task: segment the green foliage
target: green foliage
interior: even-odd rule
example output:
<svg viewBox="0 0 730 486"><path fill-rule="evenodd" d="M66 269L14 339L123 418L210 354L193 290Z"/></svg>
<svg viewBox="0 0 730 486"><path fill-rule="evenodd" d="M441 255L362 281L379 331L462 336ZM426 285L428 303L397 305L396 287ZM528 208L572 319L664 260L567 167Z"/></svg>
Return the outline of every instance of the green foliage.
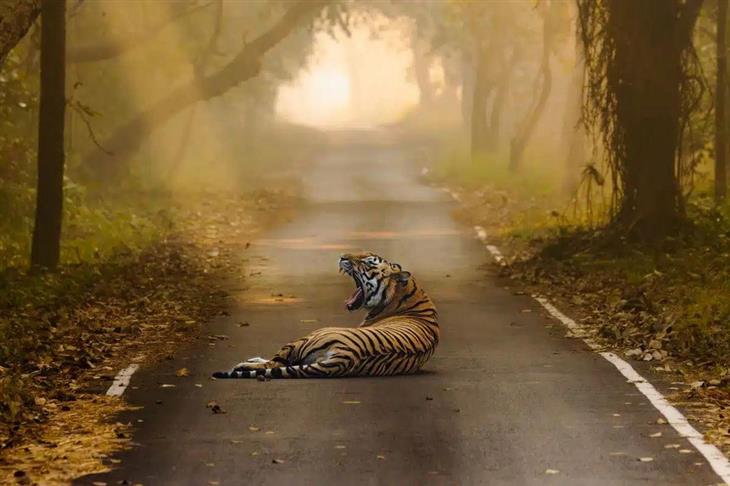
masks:
<svg viewBox="0 0 730 486"><path fill-rule="evenodd" d="M528 244L533 239L559 236L571 231L593 228L605 221L608 215L610 190L594 169L587 167L581 183L576 193L567 193L564 189L564 171L560 161L539 155L540 146L529 152L523 171L516 173L508 169L506 153L495 152L474 162L465 150L452 150L447 152L432 169L432 179L464 188L470 196L466 212L471 214L468 218L493 219L497 214L498 224L489 224L494 235L511 240L511 244L521 247Z"/></svg>
<svg viewBox="0 0 730 486"><path fill-rule="evenodd" d="M35 198L35 171L38 93L38 78L29 65L32 54L29 50L17 49L12 51L0 69L0 215L0 260L5 264L16 264L14 256L26 253L30 243L30 236Z"/></svg>

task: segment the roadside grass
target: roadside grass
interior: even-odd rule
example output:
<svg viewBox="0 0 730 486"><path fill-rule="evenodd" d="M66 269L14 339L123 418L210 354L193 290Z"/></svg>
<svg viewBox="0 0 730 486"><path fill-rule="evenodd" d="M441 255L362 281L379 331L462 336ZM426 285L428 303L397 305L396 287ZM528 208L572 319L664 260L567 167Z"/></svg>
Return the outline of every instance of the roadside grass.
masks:
<svg viewBox="0 0 730 486"><path fill-rule="evenodd" d="M630 242L605 229L608 216L610 190L593 184L590 212L586 201L585 182L576 195L565 194L561 189L562 175L560 170L547 170L544 163L532 160L517 174L510 173L504 165L505 154L475 165L462 153L454 152L438 161L431 169L431 181L448 186L460 194L461 204L455 215L469 224L484 226L490 241L499 246L509 263L503 273L524 290L547 296L567 311L607 346L638 360L648 362L656 371L672 373L671 381L685 385L675 389L671 399L684 405L689 417L703 424L707 438L730 453L730 418L725 411L730 404L730 201L718 207L712 202L709 178L700 178L687 204L688 226L660 247L649 247ZM707 168L700 167L700 174L708 172Z"/></svg>
<svg viewBox="0 0 730 486"><path fill-rule="evenodd" d="M562 192L562 171L546 169L549 164L535 162L535 158L518 173L511 173L504 164L505 154L473 164L464 153L455 152L432 167L432 179L449 185L461 193L462 205L456 216L485 228L490 239L498 243L511 262L510 271L512 277L527 284L539 287L582 309L583 317L615 344L641 350L640 359L654 360L653 350L664 350L687 365L703 367L709 374L725 377L730 385L730 331L730 202L719 208L714 206L708 195L707 183L701 183L688 203L687 212L690 224L683 233L671 238L660 248L646 247L627 241L604 230L608 212L607 188L593 187L591 212L586 208L585 188L580 188L577 196Z"/></svg>
<svg viewBox="0 0 730 486"><path fill-rule="evenodd" d="M131 361L154 361L172 353L180 343L197 337L206 321L224 310L226 299L225 283L240 273L241 257L251 236L286 214L296 200L296 185L288 182L282 190L275 185L242 193L223 192L167 195L131 194L105 197L108 207L90 198L78 213L67 217L69 222L64 244L64 262L56 273L29 274L24 255L14 259L23 263L0 270L0 457L0 479L5 472L11 478L18 463L28 463L36 478L42 478L49 466L37 463L37 459L23 451L48 442L48 423L59 430L67 430L66 416L71 417L87 409L100 414L88 420L106 420L123 406L123 401L99 401L117 371ZM117 448L111 429L98 425L111 440L97 444L102 448ZM64 447L72 442L61 433L51 434L58 441L43 447ZM71 465L60 463L54 469L56 473ZM81 462L92 469L101 463ZM68 470L68 478L82 471Z"/></svg>

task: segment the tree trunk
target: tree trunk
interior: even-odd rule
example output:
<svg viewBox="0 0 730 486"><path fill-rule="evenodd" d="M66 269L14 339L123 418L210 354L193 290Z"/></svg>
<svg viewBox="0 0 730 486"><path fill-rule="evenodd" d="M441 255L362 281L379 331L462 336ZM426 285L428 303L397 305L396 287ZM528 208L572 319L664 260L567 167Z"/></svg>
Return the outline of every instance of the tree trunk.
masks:
<svg viewBox="0 0 730 486"><path fill-rule="evenodd" d="M726 198L727 190L727 170L726 159L727 155L726 132L727 123L726 118L727 61L726 40L726 35L728 0L718 0L717 36L716 43L717 68L716 83L715 120L715 199L718 204Z"/></svg>
<svg viewBox="0 0 730 486"><path fill-rule="evenodd" d="M580 183L581 168L586 163L585 156L586 134L581 123L585 76L585 61L580 38L576 37L575 43L576 51L576 61L573 73L571 77L563 129L563 140L568 149L565 161L565 173L563 183L563 189L566 194L572 194L577 190Z"/></svg>
<svg viewBox="0 0 730 486"><path fill-rule="evenodd" d="M55 269L59 263L63 200L64 146L65 94L65 0L42 0L41 60L41 82L39 111L38 170L35 221L32 242L31 259L31 266L35 268Z"/></svg>
<svg viewBox="0 0 730 486"><path fill-rule="evenodd" d="M15 0L0 5L0 66L11 49L13 49L25 35L37 18L41 10L40 0Z"/></svg>
<svg viewBox="0 0 730 486"><path fill-rule="evenodd" d="M475 77L471 109L471 152L472 162L477 163L488 149L486 137L488 128L487 119L487 102L489 95L493 88L488 75L488 67L489 61L485 53L481 51L477 52L475 67Z"/></svg>
<svg viewBox="0 0 730 486"><path fill-rule="evenodd" d="M486 137L490 151L498 148L499 138L501 131L501 118L508 95L511 75L519 57L519 53L516 49L508 59L502 61L502 65L492 103L489 119L489 124Z"/></svg>
<svg viewBox="0 0 730 486"><path fill-rule="evenodd" d="M617 107L616 122L623 136L625 159L622 164L622 181L623 197L615 221L629 233L645 241L656 241L671 233L682 216L682 197L676 170L682 110L681 88L684 75L682 55L691 45L691 35L701 2L671 2L664 0L645 0L639 3L612 1L610 35L615 43L615 60L610 66L608 77L615 80Z"/></svg>
<svg viewBox="0 0 730 486"><path fill-rule="evenodd" d="M201 76L178 88L171 90L167 95L136 115L130 120L119 128L101 145L112 154L110 158L96 150L85 157L85 166L108 178L116 174L121 163L138 150L146 138L158 127L187 107L199 101L205 101L223 94L230 89L258 74L260 70L262 57L293 30L304 17L322 8L329 0L303 0L288 9L282 18L270 29L245 46L226 66L211 75Z"/></svg>
<svg viewBox="0 0 730 486"><path fill-rule="evenodd" d="M462 125L465 132L471 131L471 116L473 108L473 98L475 87L475 73L474 60L465 53L461 54L461 69L462 73L461 88L461 107Z"/></svg>
<svg viewBox="0 0 730 486"><path fill-rule="evenodd" d="M422 106L429 106L433 101L433 89L430 78L430 59L427 54L427 50L423 40L418 38L416 33L412 43L413 67L415 80L419 90L419 104Z"/></svg>
<svg viewBox="0 0 730 486"><path fill-rule="evenodd" d="M519 126L515 135L510 142L510 153L509 168L514 171L518 170L521 167L524 156L525 149L544 110L552 88L552 74L550 65L550 61L552 38L552 26L550 20L549 6L544 8L543 15L543 49L541 65L538 75L539 85L539 94L537 100L529 110L524 120Z"/></svg>

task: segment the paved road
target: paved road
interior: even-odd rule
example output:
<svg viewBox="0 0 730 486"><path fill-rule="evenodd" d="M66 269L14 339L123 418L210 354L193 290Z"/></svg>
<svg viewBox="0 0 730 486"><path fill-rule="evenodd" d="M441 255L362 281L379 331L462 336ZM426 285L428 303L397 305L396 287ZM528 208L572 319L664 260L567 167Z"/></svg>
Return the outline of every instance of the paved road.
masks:
<svg viewBox="0 0 730 486"><path fill-rule="evenodd" d="M128 400L143 407L128 418L136 425L135 448L119 455L121 466L111 474L80 479L78 483L127 481L153 485L254 484L258 485L329 484L709 484L719 482L698 452L684 453L664 445L676 443L687 449L693 448L669 427L655 424L659 414L612 366L576 340L565 338L563 328L546 317L529 297L512 295L489 269L489 257L471 232L449 218L453 205L444 194L419 184L398 148L383 146L329 148L305 180L308 201L294 220L266 234L249 249L248 290L239 290L230 316L212 323L210 333L231 336L213 348L205 341L180 352L175 359L136 373L127 392ZM208 374L251 356L271 354L284 342L323 325L355 324L363 316L345 313L342 302L352 293L351 281L337 273L338 254L355 249L373 249L412 272L437 303L441 315L442 341L436 354L419 376L258 382L251 380L210 381ZM205 404L213 398L229 413L214 416ZM189 379L174 378L174 371L184 365L192 371ZM160 383L178 383L176 388L160 388ZM648 437L662 431L661 438Z"/></svg>

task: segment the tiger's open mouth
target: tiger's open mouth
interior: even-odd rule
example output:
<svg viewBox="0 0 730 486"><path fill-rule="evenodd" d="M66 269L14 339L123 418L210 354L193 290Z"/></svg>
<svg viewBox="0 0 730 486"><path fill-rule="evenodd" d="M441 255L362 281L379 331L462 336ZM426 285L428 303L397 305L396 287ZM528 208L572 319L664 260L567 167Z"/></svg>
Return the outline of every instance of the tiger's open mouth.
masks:
<svg viewBox="0 0 730 486"><path fill-rule="evenodd" d="M354 270L349 262L341 262L340 267L340 272L351 276L355 284L356 289L350 298L344 301L347 311L353 311L362 307L365 298L365 294L361 284L355 274Z"/></svg>
<svg viewBox="0 0 730 486"><path fill-rule="evenodd" d="M356 283L356 289L352 296L344 302L346 307L349 311L353 311L359 309L363 305L364 299L364 293L360 285Z"/></svg>

